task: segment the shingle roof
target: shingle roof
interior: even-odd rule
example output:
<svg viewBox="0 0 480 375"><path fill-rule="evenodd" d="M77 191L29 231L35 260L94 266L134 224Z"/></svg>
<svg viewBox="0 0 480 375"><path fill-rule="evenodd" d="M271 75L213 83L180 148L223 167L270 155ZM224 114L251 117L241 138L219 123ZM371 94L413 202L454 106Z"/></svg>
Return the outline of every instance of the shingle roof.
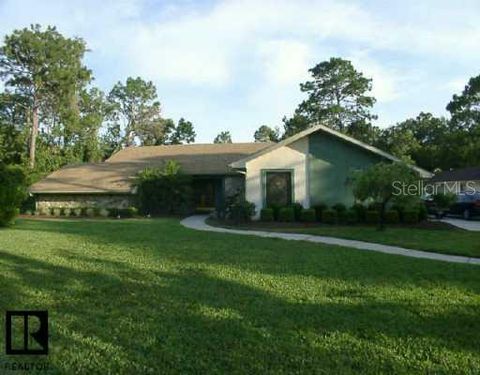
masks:
<svg viewBox="0 0 480 375"><path fill-rule="evenodd" d="M137 173L147 167L162 166L166 160L176 160L181 164L183 173L194 175L216 175L237 174L228 165L234 162L269 146L269 143L234 143L230 144L199 144L132 147L121 150L102 163L97 163L70 165L54 172L45 178L31 186L30 193L122 193L131 191L131 183Z"/></svg>
<svg viewBox="0 0 480 375"><path fill-rule="evenodd" d="M466 168L448 171L444 171L437 174L431 179L432 182L453 181L469 181L480 180L480 167L470 167Z"/></svg>

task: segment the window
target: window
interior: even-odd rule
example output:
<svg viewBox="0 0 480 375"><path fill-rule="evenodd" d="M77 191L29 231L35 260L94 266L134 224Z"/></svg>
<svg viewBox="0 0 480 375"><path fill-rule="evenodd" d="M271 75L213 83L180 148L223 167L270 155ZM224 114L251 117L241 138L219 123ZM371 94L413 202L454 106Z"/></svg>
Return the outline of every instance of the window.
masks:
<svg viewBox="0 0 480 375"><path fill-rule="evenodd" d="M291 171L267 171L265 174L265 202L267 207L273 205L280 206L284 206L288 205L292 203L292 175Z"/></svg>

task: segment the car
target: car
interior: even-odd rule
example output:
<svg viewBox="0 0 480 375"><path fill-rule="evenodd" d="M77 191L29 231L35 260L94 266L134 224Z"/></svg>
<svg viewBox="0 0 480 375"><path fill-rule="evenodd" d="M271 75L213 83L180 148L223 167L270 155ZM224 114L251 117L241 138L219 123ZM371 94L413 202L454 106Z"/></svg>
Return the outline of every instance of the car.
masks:
<svg viewBox="0 0 480 375"><path fill-rule="evenodd" d="M470 220L474 216L480 215L480 192L476 192L471 194L467 193L462 193L457 195L457 199L455 203L449 208L449 213L455 215L460 215L466 220Z"/></svg>

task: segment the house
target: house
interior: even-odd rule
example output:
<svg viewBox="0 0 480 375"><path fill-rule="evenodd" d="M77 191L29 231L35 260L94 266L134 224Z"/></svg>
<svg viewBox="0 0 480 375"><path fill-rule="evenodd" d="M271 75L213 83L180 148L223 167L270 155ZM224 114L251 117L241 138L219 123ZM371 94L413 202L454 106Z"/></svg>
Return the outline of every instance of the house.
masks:
<svg viewBox="0 0 480 375"><path fill-rule="evenodd" d="M474 191L480 192L480 167L470 167L459 169L440 172L431 178L430 182L437 187L440 192L449 192L457 194L461 192Z"/></svg>
<svg viewBox="0 0 480 375"><path fill-rule="evenodd" d="M399 161L396 157L322 125L317 125L278 143L202 144L132 147L121 150L102 163L67 166L53 173L31 187L30 191L36 198L37 210L46 207L81 207L90 206L123 208L131 205L135 195L135 190L132 183L137 173L147 167L161 166L166 160L176 160L182 167L183 172L192 175L196 207L218 207L227 197L244 190L247 200L255 204L258 213L261 208L273 204L286 205L297 201L305 207L311 207L319 203L351 205L354 201L351 181L352 173L382 161ZM412 166L424 179L432 176L428 171Z"/></svg>

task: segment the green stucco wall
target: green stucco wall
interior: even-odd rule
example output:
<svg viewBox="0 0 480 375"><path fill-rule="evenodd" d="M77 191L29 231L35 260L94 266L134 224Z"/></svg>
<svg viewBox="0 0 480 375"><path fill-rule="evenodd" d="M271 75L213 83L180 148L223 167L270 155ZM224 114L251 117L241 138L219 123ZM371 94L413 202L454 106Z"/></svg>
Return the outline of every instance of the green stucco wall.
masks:
<svg viewBox="0 0 480 375"><path fill-rule="evenodd" d="M328 134L317 132L309 136L309 159L308 164L309 182L310 204L312 206L321 203L332 205L338 203L342 203L348 206L352 205L354 201L352 190L351 178L354 171L366 168L371 165L382 161L382 157L374 154L357 146L344 141Z"/></svg>

